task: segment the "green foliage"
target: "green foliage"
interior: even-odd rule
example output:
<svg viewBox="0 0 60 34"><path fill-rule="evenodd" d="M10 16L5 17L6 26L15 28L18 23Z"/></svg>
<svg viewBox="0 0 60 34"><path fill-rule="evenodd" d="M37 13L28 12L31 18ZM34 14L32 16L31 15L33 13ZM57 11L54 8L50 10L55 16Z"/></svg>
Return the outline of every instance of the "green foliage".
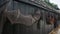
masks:
<svg viewBox="0 0 60 34"><path fill-rule="evenodd" d="M58 10L59 9L57 5L56 4L45 1L47 4L54 8Z"/></svg>

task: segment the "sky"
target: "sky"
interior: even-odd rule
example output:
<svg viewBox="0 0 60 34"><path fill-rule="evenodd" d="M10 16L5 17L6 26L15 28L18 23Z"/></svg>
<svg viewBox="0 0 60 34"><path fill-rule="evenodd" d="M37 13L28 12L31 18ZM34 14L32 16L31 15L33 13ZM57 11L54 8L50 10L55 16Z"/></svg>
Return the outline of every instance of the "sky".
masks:
<svg viewBox="0 0 60 34"><path fill-rule="evenodd" d="M60 0L50 0L50 2L58 5L58 8L60 8Z"/></svg>

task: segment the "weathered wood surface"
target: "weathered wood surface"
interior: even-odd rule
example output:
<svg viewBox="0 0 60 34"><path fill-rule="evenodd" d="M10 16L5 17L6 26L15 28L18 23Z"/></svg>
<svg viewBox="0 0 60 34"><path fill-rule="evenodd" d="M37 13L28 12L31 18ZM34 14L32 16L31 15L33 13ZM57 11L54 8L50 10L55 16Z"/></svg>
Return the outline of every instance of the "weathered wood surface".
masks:
<svg viewBox="0 0 60 34"><path fill-rule="evenodd" d="M54 25L52 24L52 25L48 25L48 24L46 24L46 19L45 19L45 12L47 12L47 13L50 12L50 10L49 9L46 9L47 7L45 7L44 8L42 6L35 4L32 2L32 5L26 4L26 3L22 3L22 2L16 2L15 0L13 4L13 1L11 1L12 2L11 5L9 5L9 7L8 7L11 10L12 9L12 11L8 11L4 13L6 14L6 18L8 18L7 23L6 23L4 21L5 25L4 25L3 32L2 32L3 34L13 34L14 33L14 34L19 34L22 33L22 34L24 33L24 34L33 34L34 33L34 34L48 34L52 28L53 29ZM40 9L36 11L36 14L34 14L34 16L31 15L31 13L34 13L36 9ZM42 18L39 23L37 22L36 21L39 20L39 19L41 16L42 15ZM51 15L54 11L51 11ZM23 14L20 13L20 10ZM37 5L37 6L34 6L34 5ZM16 10L16 9L19 9L19 10ZM8 19L10 22L8 22ZM30 26L30 27L27 27L27 26ZM25 2L26 0L24 0ZM40 12L42 12L42 14ZM34 23L35 21L36 23ZM13 7L14 4L14 7ZM13 10L13 9L15 9ZM23 0L22 1L23 1ZM31 2L30 2L31 3ZM34 5L33 4L34 4ZM33 6L32 6L33 5ZM27 10L28 9L28 10ZM50 13L49 13L50 14ZM4 20L4 19L3 19ZM38 24L37 24L38 23ZM32 24L33 24L33 25ZM39 24L39 25L38 25ZM31 25L32 25L32 26ZM39 27L38 27L39 26Z"/></svg>
<svg viewBox="0 0 60 34"><path fill-rule="evenodd" d="M14 10L16 11L12 10L14 11L7 11L6 13L7 17L11 22L12 24L17 23L23 24L28 26L33 24L37 21L38 21L40 17L40 13L38 11L35 15L34 13L34 16L30 15L24 15L20 13L20 10ZM37 14L37 15L36 16L36 14Z"/></svg>

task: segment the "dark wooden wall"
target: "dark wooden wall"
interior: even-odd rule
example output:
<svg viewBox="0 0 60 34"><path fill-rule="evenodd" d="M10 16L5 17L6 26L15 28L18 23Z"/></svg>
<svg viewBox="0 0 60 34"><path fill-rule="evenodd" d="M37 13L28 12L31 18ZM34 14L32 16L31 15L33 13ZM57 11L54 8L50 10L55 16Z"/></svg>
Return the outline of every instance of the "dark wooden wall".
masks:
<svg viewBox="0 0 60 34"><path fill-rule="evenodd" d="M25 15L30 15L34 14L34 11L35 13L37 9L38 11L38 8L41 13L42 18L39 22L39 25L38 23L34 23L31 27L30 25L29 27L23 24L11 24L8 20L8 18L4 24L3 30L2 34L47 34L54 28L54 24L48 24L47 25L46 20L45 16L46 18L45 14L49 12L50 14L50 12L40 8L26 4L14 1L15 2L11 1L10 5L8 7L8 11L19 9L20 9L21 13ZM52 16L54 14L55 16L55 14L51 12ZM56 18L57 18L57 17L56 16ZM38 25L37 26L37 24L38 24ZM39 27L38 28L38 26L39 26Z"/></svg>

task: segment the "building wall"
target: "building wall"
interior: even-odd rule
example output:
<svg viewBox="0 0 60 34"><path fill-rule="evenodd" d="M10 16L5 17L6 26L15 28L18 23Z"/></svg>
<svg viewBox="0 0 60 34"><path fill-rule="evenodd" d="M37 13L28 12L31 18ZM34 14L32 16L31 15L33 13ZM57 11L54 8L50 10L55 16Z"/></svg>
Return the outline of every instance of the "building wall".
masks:
<svg viewBox="0 0 60 34"><path fill-rule="evenodd" d="M6 27L6 28L4 28L5 29L5 31L3 30L3 32L7 33L8 31L11 32L12 30L14 31L12 33L14 33L14 34L20 34L21 33L21 34L48 34L54 28L54 24L51 25L49 25L46 23L46 18L45 18L46 17L45 14L46 12L50 12L40 8L39 8L29 5L23 3L16 2L14 1L14 4L13 4L13 1L11 1L12 3L9 5L9 7L8 7L8 11L11 11L12 10L20 9L21 13L25 15L31 15L31 14L34 14L35 11L37 10L40 9L41 15L42 15L42 19L40 20L39 25L40 28L39 29L37 24L38 22L34 23L33 25L30 26L27 26L23 24L10 24L10 25L8 25L10 23L8 22L8 24L3 27ZM10 26L11 28L9 28ZM11 29L11 31L9 29ZM7 32L5 32L7 30ZM8 28L6 29L6 28ZM14 7L13 7L14 6ZM11 28L12 28L12 29ZM3 33L4 34L4 33Z"/></svg>

